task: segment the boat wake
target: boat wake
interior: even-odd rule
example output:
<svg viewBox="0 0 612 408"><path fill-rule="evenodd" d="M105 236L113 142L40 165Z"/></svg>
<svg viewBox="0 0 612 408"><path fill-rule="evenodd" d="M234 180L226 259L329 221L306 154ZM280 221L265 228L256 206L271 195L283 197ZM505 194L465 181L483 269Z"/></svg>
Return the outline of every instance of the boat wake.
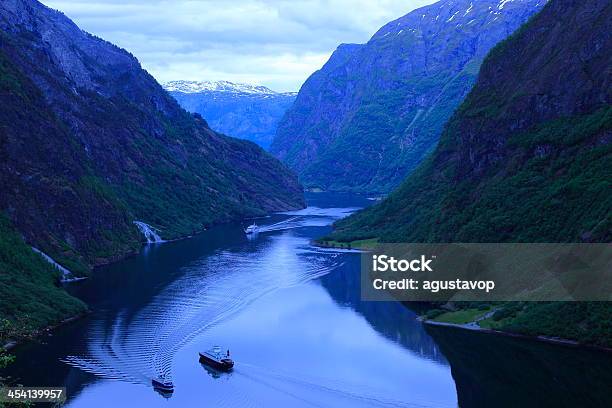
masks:
<svg viewBox="0 0 612 408"><path fill-rule="evenodd" d="M281 214L291 216L290 218L270 225L258 225L258 233L280 231L305 227L322 226L326 226L341 218L347 216L360 209L356 207L342 208L330 208L309 207L299 210L278 213Z"/></svg>
<svg viewBox="0 0 612 408"><path fill-rule="evenodd" d="M273 224L267 225L259 225L257 229L258 233L266 232L281 231L285 230L298 228L303 226L303 220L299 217L296 216Z"/></svg>
<svg viewBox="0 0 612 408"><path fill-rule="evenodd" d="M93 325L88 336L86 349L83 353L66 357L64 361L73 366L107 379L119 380L148 385L153 377L172 381L172 361L175 354L196 337L204 336L208 330L238 313L251 303L272 291L300 284L327 274L341 265L336 254L327 254L309 250L307 240L287 233L271 237L270 243L251 252L234 252L230 250L220 250L184 268L182 276L164 289L150 303L140 310L125 310L118 314L106 315L102 313ZM273 228L290 225L298 220L290 219Z"/></svg>
<svg viewBox="0 0 612 408"><path fill-rule="evenodd" d="M333 378L311 377L302 373L298 375L278 370L274 370L269 367L262 367L242 361L239 368L234 370L232 375L239 376L256 383L277 393L283 394L308 406L329 406L330 398L346 401L339 405L346 406L347 401L351 406L371 406L406 408L423 408L432 406L431 400L413 395L411 403L391 398L379 389L365 384L356 384ZM208 401L216 405L235 405L227 402L240 399L249 400L249 396L242 390L236 389L229 395L221 395L228 398L221 401ZM453 407L457 405L447 405L436 403L436 407ZM321 402L316 399L323 399Z"/></svg>

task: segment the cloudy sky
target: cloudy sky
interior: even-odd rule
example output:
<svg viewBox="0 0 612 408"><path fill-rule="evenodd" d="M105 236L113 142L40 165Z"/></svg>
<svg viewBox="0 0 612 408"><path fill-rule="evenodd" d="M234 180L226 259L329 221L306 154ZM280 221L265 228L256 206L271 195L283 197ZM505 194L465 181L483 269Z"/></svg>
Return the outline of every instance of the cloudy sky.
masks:
<svg viewBox="0 0 612 408"><path fill-rule="evenodd" d="M320 68L339 43L366 42L383 24L435 0L197 0L41 0L48 6L62 11L85 30L125 48L138 57L144 67L161 82L176 79L199 80L226 80L262 84L279 91L296 91L312 72Z"/></svg>

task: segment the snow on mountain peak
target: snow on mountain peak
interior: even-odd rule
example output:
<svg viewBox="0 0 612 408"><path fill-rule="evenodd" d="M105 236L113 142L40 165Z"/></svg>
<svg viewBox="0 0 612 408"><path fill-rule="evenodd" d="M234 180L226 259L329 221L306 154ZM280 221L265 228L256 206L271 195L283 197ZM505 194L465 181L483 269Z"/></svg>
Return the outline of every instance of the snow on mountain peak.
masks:
<svg viewBox="0 0 612 408"><path fill-rule="evenodd" d="M280 93L271 90L264 86L240 83L235 83L227 81L195 81L178 80L166 82L163 86L167 91L174 91L186 93L217 92L221 92L245 94L276 95Z"/></svg>
<svg viewBox="0 0 612 408"><path fill-rule="evenodd" d="M507 18L514 18L516 13L520 14L520 9L530 7L538 8L549 0L447 0L443 0L412 11L404 16L385 25L373 36L371 42L384 38L386 42L391 40L390 34L404 34L411 33L417 36L422 35L427 35L427 32L437 32L437 29L431 27L431 24L439 24L444 23L458 27L467 27L478 21L489 23ZM513 2L516 7L509 7ZM493 15L489 19L488 15Z"/></svg>

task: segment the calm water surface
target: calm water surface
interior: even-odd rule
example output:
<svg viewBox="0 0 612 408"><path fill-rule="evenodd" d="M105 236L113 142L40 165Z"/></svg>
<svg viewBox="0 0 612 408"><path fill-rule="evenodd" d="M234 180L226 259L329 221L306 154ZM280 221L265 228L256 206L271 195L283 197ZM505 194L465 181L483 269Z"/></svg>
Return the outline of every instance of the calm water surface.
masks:
<svg viewBox="0 0 612 408"><path fill-rule="evenodd" d="M93 314L17 351L17 362L5 373L13 382L29 385L67 386L69 407L201 407L405 407L578 406L611 406L608 385L612 384L610 355L588 351L462 332L423 328L410 310L397 303L363 302L359 300L359 254L317 249L308 242L328 232L330 223L370 203L365 198L346 195L316 194L308 196L308 209L276 215L259 221L263 232L248 240L239 224L220 226L188 240L149 246L138 256L97 270L91 279L70 285L70 291L89 303ZM198 363L198 352L217 344L228 346L237 366L231 374L219 374ZM176 391L166 399L151 388L151 378L163 376L172 380Z"/></svg>

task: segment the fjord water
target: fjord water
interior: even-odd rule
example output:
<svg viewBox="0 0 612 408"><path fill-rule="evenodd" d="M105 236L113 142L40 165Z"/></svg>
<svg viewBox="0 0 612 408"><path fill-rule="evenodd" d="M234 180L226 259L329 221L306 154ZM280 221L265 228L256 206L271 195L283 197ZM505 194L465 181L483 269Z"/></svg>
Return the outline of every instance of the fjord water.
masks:
<svg viewBox="0 0 612 408"><path fill-rule="evenodd" d="M67 386L69 407L147 406L284 407L428 407L557 406L606 406L609 402L606 387L610 382L610 356L602 353L479 334L424 328L414 313L399 303L361 302L359 298L359 253L319 249L310 245L310 240L329 232L331 222L371 202L364 198L346 195L316 194L308 196L309 208L258 220L262 232L247 239L240 224L218 226L188 240L146 246L139 255L97 270L89 280L70 284L69 291L89 303L91 315L17 350L17 361L5 374L14 382L30 386ZM198 352L217 344L228 347L237 365L233 373L216 373L198 362ZM173 381L175 393L168 400L151 389L151 379L162 376Z"/></svg>

